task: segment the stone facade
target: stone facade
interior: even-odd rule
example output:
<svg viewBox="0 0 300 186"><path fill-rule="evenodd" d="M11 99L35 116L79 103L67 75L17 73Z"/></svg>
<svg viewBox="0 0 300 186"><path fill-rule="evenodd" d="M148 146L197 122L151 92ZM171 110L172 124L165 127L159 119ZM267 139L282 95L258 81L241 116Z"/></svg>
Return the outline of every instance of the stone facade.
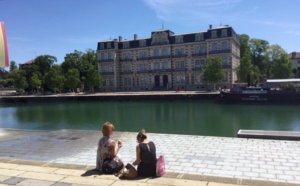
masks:
<svg viewBox="0 0 300 186"><path fill-rule="evenodd" d="M298 69L296 68L300 67L300 52L293 52L289 54L288 55L288 56L292 63L292 68L294 69Z"/></svg>
<svg viewBox="0 0 300 186"><path fill-rule="evenodd" d="M181 90L206 90L212 87L204 82L201 77L204 68L208 57L218 56L221 58L224 69L226 73L226 77L218 86L224 88L229 88L237 79L235 68L240 64L240 46L238 37L232 27L226 25L214 28L210 25L209 29L204 32L200 32L185 34L175 34L170 30L160 30L151 32L151 38L139 39L135 33L133 40L122 40L121 36L117 39L101 42L98 43L97 53L98 55L98 68L99 72L104 79L104 84L101 88L101 91L134 91L157 90L174 90L178 88Z"/></svg>

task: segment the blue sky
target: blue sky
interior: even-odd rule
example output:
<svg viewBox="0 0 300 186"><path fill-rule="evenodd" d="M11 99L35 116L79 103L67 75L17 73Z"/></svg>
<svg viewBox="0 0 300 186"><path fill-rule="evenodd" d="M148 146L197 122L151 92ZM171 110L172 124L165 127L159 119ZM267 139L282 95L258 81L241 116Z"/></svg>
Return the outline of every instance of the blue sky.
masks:
<svg viewBox="0 0 300 186"><path fill-rule="evenodd" d="M161 29L163 21L165 29L172 29L176 34L208 30L209 24L215 26L219 26L220 24L232 26L238 34L247 34L252 38L258 38L267 40L272 44L278 44L288 52L296 51L300 52L300 1L296 0L0 0L0 21L5 22L8 42L10 60L14 60L19 64L34 59L37 55L49 54L57 57L59 63L63 62L65 54L75 50L84 51L90 48L95 50L98 41L117 38L120 34L125 39L133 39L133 34L138 34L139 38L150 37L151 31Z"/></svg>

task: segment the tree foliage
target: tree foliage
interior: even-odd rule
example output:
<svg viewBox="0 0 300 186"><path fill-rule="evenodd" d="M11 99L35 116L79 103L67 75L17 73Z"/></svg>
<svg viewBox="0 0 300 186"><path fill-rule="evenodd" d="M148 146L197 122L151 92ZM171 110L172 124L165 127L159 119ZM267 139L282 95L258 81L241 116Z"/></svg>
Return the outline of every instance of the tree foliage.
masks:
<svg viewBox="0 0 300 186"><path fill-rule="evenodd" d="M78 87L80 82L80 79L79 70L74 68L73 69L69 69L66 75L65 86L68 88L72 89L74 93L74 89Z"/></svg>
<svg viewBox="0 0 300 186"><path fill-rule="evenodd" d="M85 79L85 83L88 87L89 85L90 91L94 92L93 91L94 87L99 86L103 81L98 71L95 67L91 65L87 71L86 77Z"/></svg>
<svg viewBox="0 0 300 186"><path fill-rule="evenodd" d="M288 54L283 54L279 56L281 57L276 57L274 60L272 65L270 69L270 77L274 79L280 79L289 78L293 77L292 66L292 64L287 55Z"/></svg>
<svg viewBox="0 0 300 186"><path fill-rule="evenodd" d="M34 73L31 78L31 85L34 89L35 87L38 92L38 89L41 85L42 81L37 73Z"/></svg>
<svg viewBox="0 0 300 186"><path fill-rule="evenodd" d="M57 63L57 58L53 56L49 55L41 55L36 58L35 59L33 63L33 66L36 65L38 70L41 74L43 76L48 72L49 72L51 68L54 64L56 61Z"/></svg>
<svg viewBox="0 0 300 186"><path fill-rule="evenodd" d="M222 62L221 64L221 59L218 57L209 57L208 59L207 57L207 62L202 75L203 78L206 82L214 84L214 90L215 88L215 84L219 82L225 78L225 73L223 69Z"/></svg>
<svg viewBox="0 0 300 186"><path fill-rule="evenodd" d="M18 69L18 68L15 61L10 61L10 65L9 69L11 69L9 71L11 72L16 69Z"/></svg>
<svg viewBox="0 0 300 186"><path fill-rule="evenodd" d="M14 83L15 88L19 91L22 92L28 87L28 84L25 77L25 71L16 69L11 73L13 73Z"/></svg>
<svg viewBox="0 0 300 186"><path fill-rule="evenodd" d="M55 92L63 87L64 83L64 78L61 73L61 67L58 65L53 65L49 72L46 73L44 77L44 82L47 87Z"/></svg>

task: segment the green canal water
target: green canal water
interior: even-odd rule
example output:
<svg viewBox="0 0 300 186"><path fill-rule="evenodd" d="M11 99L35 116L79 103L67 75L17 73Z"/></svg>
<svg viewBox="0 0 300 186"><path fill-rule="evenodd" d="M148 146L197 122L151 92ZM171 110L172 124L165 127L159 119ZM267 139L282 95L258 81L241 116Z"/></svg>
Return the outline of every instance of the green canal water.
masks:
<svg viewBox="0 0 300 186"><path fill-rule="evenodd" d="M22 105L10 104L0 105L0 128L30 129L41 130L76 129L91 130L100 130L102 124L106 121L112 122L115 126L115 131L129 131L136 132L143 128L148 132L159 133L184 134L218 136L236 136L239 129L274 130L279 130L300 131L300 114L299 110L300 106L276 105L221 105L206 101L185 101L163 102L154 101L150 102L91 102L57 103L21 104Z"/></svg>

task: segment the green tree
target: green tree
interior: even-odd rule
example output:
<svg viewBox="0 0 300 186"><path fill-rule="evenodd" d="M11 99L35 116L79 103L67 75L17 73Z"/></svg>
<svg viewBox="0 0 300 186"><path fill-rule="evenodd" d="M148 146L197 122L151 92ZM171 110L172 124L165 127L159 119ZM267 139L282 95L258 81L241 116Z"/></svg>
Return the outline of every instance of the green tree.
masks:
<svg viewBox="0 0 300 186"><path fill-rule="evenodd" d="M204 80L205 81L214 85L214 91L215 89L215 84L219 82L225 78L225 73L222 67L222 65L220 57L209 57L208 59L207 57L207 62L203 72L202 76Z"/></svg>
<svg viewBox="0 0 300 186"><path fill-rule="evenodd" d="M65 83L66 87L72 89L72 90L74 93L74 89L77 88L80 82L80 77L78 69L69 69L66 75L66 78Z"/></svg>
<svg viewBox="0 0 300 186"><path fill-rule="evenodd" d="M37 73L34 73L31 78L31 85L34 89L35 87L38 92L38 89L41 85L42 81Z"/></svg>
<svg viewBox="0 0 300 186"><path fill-rule="evenodd" d="M53 65L49 72L45 74L44 78L44 82L47 87L52 90L56 93L56 91L61 89L63 87L64 83L64 78L61 72L61 67L58 65Z"/></svg>
<svg viewBox="0 0 300 186"><path fill-rule="evenodd" d="M56 61L57 63L57 58L53 56L49 55L41 55L37 57L36 57L33 64L31 65L36 65L38 67L38 71L41 73L42 77L48 72L49 72L51 68L54 64Z"/></svg>
<svg viewBox="0 0 300 186"><path fill-rule="evenodd" d="M16 69L18 69L18 68L15 61L10 61L10 70L9 71L11 72Z"/></svg>
<svg viewBox="0 0 300 186"><path fill-rule="evenodd" d="M293 77L292 66L292 64L290 60L289 59L287 54L283 54L278 58L274 59L274 60L271 67L270 72L270 77L274 79L280 79L289 78Z"/></svg>
<svg viewBox="0 0 300 186"><path fill-rule="evenodd" d="M91 65L87 71L86 77L85 79L85 83L88 87L89 86L91 92L94 92L94 87L99 86L103 81L98 71L95 67Z"/></svg>
<svg viewBox="0 0 300 186"><path fill-rule="evenodd" d="M249 53L250 53L250 47L249 43L250 39L249 35L245 34L241 34L240 36L239 34L240 48L240 58L243 58L244 56L245 55Z"/></svg>
<svg viewBox="0 0 300 186"><path fill-rule="evenodd" d="M253 38L249 41L249 43L252 59L252 61L253 65L257 66L259 69L262 75L265 77L267 76L267 64L266 53L269 47L269 42L265 40Z"/></svg>
<svg viewBox="0 0 300 186"><path fill-rule="evenodd" d="M25 75L25 71L16 69L12 72L13 75L15 88L19 91L22 92L28 87L28 85Z"/></svg>
<svg viewBox="0 0 300 186"><path fill-rule="evenodd" d="M62 69L62 73L65 74L67 74L70 68L71 69L78 69L79 71L80 67L80 64L82 60L82 57L83 53L79 51L75 50L73 53L69 53L65 55L64 61L61 65Z"/></svg>
<svg viewBox="0 0 300 186"><path fill-rule="evenodd" d="M248 53L244 54L243 58L241 58L240 63L236 70L237 70L237 74L239 81L243 82L247 82L247 76L250 75L251 81L251 83L253 83L260 80L261 75L259 70L258 67L253 65L251 61L251 56L249 51Z"/></svg>

